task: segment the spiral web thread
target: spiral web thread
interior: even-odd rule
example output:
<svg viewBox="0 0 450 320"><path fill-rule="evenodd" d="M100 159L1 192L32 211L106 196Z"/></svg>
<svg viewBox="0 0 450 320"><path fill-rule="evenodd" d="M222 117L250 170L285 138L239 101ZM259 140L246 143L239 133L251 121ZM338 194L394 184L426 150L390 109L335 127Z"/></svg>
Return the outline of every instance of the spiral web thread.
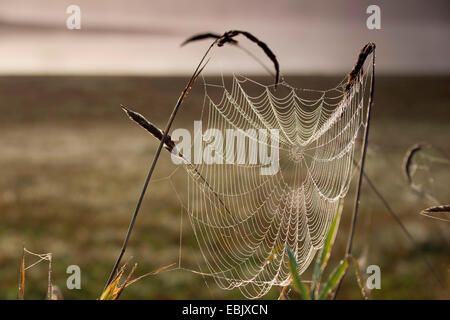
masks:
<svg viewBox="0 0 450 320"><path fill-rule="evenodd" d="M337 210L339 201L346 196L352 179L355 144L361 128L365 126L365 115L371 78L370 65L366 63L361 74L347 92L345 79L334 88L325 91L294 88L283 81L276 90L271 86L262 85L246 77L234 75L230 86L204 83L205 95L201 119L203 128L201 135L193 138L202 141L203 149L212 142L203 136L207 129L218 129L223 135L223 152L215 150L216 164L196 164L186 160L184 167L188 174L188 201L185 207L206 266L197 271L190 271L214 278L219 287L228 290L239 288L247 298L257 298L264 295L274 286L285 286L291 282L286 247L290 247L296 257L299 275L307 269L315 254L323 245L324 239ZM279 129L279 171L273 175L261 175L261 164L249 164L248 157L254 151L251 141L267 146L270 154L270 137L252 133L259 129ZM234 152L230 152L225 135L227 129L238 130L245 135L245 148L238 149L234 143ZM237 163L237 152L246 152L246 163ZM218 91L219 95L214 98L211 91ZM232 156L235 164L228 164Z"/></svg>

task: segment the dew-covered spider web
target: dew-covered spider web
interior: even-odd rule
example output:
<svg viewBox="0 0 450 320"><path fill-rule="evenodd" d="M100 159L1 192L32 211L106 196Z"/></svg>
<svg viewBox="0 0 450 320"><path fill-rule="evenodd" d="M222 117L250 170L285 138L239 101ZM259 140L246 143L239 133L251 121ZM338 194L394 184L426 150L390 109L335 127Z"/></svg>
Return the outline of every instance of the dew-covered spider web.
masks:
<svg viewBox="0 0 450 320"><path fill-rule="evenodd" d="M332 89L324 90L296 89L283 80L276 89L273 85L264 85L242 75L233 75L231 80L204 81L204 102L201 114L201 130L192 138L201 141L201 152L211 152L213 163L195 163L194 157L196 146L192 143L193 156L182 164L187 173L187 196L182 205L188 217L202 257L197 270L186 268L180 263L180 268L213 277L220 288L230 290L238 287L247 298L257 298L263 296L274 286L285 286L291 282L286 246L294 252L300 275L307 269L318 250L322 247L325 236L338 208L339 201L346 196L354 173L354 158L359 152L361 134L365 125L369 91L372 80L371 59L367 59L362 71L349 88L347 77ZM261 147L269 154L279 152L279 167L274 174L261 174L271 164L255 162L261 155ZM246 139L228 138L227 132L240 132ZM205 136L209 128L221 133L221 138ZM278 136L269 134L270 130L277 130ZM212 145L216 146L214 153L209 149ZM270 147L278 144L277 151Z"/></svg>

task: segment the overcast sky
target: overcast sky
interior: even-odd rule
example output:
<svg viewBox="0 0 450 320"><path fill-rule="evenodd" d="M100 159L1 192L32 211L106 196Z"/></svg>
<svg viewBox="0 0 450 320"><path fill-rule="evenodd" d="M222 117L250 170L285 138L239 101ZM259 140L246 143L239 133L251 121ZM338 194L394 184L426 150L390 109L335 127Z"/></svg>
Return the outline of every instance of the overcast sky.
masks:
<svg viewBox="0 0 450 320"><path fill-rule="evenodd" d="M164 0L158 1L136 0L0 0L0 74L183 74L191 72L208 42L194 44L180 49L179 44L190 35L205 31L221 33L232 28L250 31L267 43L278 56L283 74L339 73L348 72L354 63L358 52L365 43L372 41L377 44L377 69L382 72L395 73L449 73L450 1L378 1L350 0L310 1L212 0ZM220 58L220 70L224 72L265 72L259 65L237 57L228 49ZM66 25L66 9L71 3L81 7L81 30L67 30ZM381 30L368 30L366 26L366 9L372 3L381 7ZM243 45L259 54L259 49L242 40ZM212 64L210 68L219 70L219 66Z"/></svg>

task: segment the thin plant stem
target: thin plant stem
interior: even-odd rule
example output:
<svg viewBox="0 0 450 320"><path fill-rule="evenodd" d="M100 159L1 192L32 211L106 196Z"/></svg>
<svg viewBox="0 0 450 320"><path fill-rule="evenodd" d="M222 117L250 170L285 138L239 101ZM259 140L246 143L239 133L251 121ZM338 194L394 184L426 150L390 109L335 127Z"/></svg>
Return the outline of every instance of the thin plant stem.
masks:
<svg viewBox="0 0 450 320"><path fill-rule="evenodd" d="M353 212L351 228L347 243L346 251L346 255L350 256L352 251L354 235L355 232L358 213L360 201L360 197L363 177L365 161L366 157L367 150L369 129L370 127L371 112L374 96L375 74L375 50L374 48L372 59L372 67L371 88L370 99L367 112L366 127L364 132L364 136L361 157L360 166L360 170L358 180L357 190L355 198Z"/></svg>
<svg viewBox="0 0 450 320"><path fill-rule="evenodd" d="M119 266L123 256L126 250L128 242L134 226L137 217L145 194L149 183L162 149L164 145L167 138L168 134L176 115L183 101L196 79L202 71L204 67L203 62L205 61L206 57L217 41L216 39L208 48L200 61L186 86L182 92L169 118L163 133L163 137L161 140L148 173L143 187L134 212L131 219L121 250L106 284L105 287L106 288L112 280Z"/></svg>
<svg viewBox="0 0 450 320"><path fill-rule="evenodd" d="M51 279L52 275L52 256L51 252L48 256L49 261L48 272L48 282L47 295L47 299L50 300L52 299L52 295L53 287Z"/></svg>
<svg viewBox="0 0 450 320"><path fill-rule="evenodd" d="M363 141L360 164L360 169L359 174L356 194L354 203L351 227L348 237L345 255L346 258L351 256L356 225L359 207L363 175L364 171L364 167L367 150L369 129L370 127L371 111L373 103L374 97L375 73L375 47L372 53L372 66L371 85L369 102L368 106L366 124ZM346 272L345 272L338 284L333 296L333 300L335 298L340 288L342 281L345 276Z"/></svg>

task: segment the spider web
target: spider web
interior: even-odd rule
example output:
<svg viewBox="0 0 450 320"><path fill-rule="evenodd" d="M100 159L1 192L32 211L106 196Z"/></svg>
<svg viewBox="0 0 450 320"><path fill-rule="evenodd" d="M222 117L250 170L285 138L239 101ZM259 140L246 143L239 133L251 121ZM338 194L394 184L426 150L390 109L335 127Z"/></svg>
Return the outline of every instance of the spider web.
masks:
<svg viewBox="0 0 450 320"><path fill-rule="evenodd" d="M365 125L365 117L371 80L370 64L366 63L362 72L347 92L347 78L330 90L296 89L283 80L275 91L274 85L264 85L242 75L233 75L231 84L215 84L204 81L204 102L201 117L203 131L193 138L202 141L202 151L211 143L205 135L206 129L216 129L223 134L223 150L215 152L216 164L195 163L185 159L183 166L186 170L188 195L183 207L188 216L204 262L198 271L181 267L181 234L179 268L214 278L220 288L228 290L238 288L247 298L257 298L263 296L274 286L287 286L291 280L286 246L292 249L295 255L299 274L303 273L309 266L315 254L323 245L324 239L337 210L339 201L346 196L352 177L357 138ZM255 152L253 141L270 148L274 138L279 145L279 170L273 175L261 175L262 164L249 163L249 155ZM225 144L225 133L230 129L237 130L245 136L245 144L237 148L238 141ZM259 129L278 130L278 137L258 135ZM247 156L245 163L235 161L241 151Z"/></svg>

